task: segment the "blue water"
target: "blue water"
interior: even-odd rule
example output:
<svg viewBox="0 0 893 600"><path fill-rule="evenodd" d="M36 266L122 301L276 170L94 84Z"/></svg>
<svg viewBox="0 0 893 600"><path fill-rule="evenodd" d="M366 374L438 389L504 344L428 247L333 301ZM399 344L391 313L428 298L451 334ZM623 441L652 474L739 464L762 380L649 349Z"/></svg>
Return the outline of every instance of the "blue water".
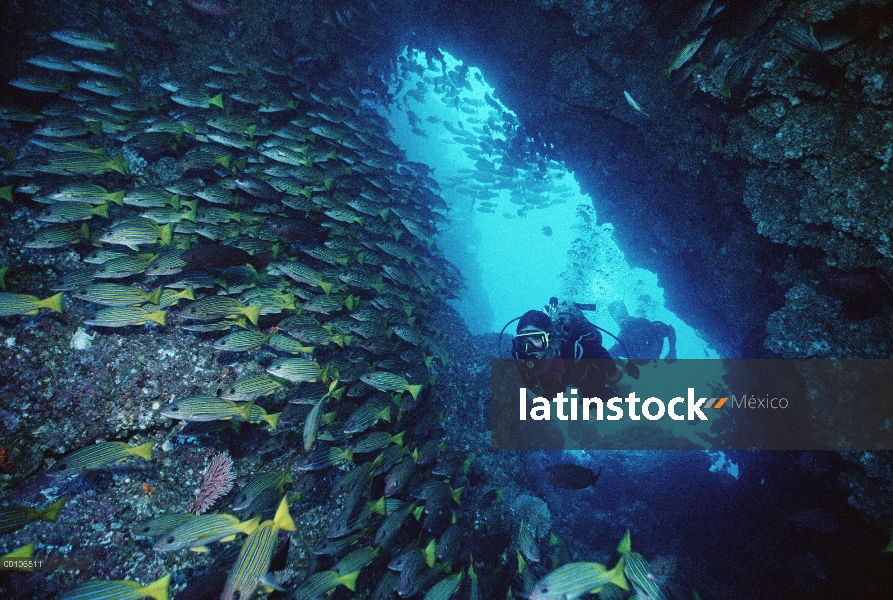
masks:
<svg viewBox="0 0 893 600"><path fill-rule="evenodd" d="M507 322L531 309L543 307L553 295L567 301L596 304L599 310L586 314L593 322L615 333L617 328L606 307L612 302L623 301L631 315L671 324L677 331L677 355L681 358L715 358L719 355L695 331L665 307L663 291L654 273L630 266L616 243L610 223L597 224L598 200L583 192L575 176L556 160L529 161L518 169L506 147L506 132L519 126L515 114L498 100L497 90L488 84L484 73L443 51L444 63L427 60L424 52L405 49L399 60L399 75L390 86L394 98L387 116L393 127L392 137L411 159L431 166L449 207L450 225L438 240L446 255L464 274L468 288L455 305L473 333L499 332ZM585 245L585 253L575 251L575 243Z"/></svg>

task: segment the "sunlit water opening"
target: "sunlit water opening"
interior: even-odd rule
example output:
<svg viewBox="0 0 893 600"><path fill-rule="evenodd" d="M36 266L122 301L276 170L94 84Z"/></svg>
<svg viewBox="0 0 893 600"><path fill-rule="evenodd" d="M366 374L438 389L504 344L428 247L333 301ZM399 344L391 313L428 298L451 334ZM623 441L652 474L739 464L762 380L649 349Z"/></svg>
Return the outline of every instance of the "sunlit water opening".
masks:
<svg viewBox="0 0 893 600"><path fill-rule="evenodd" d="M498 332L509 321L528 310L544 306L552 295L568 301L597 304L597 310L586 314L592 322L616 334L618 328L607 307L612 303L622 301L631 315L672 324L677 334L677 355L681 358L714 358L718 356L697 333L664 306L663 292L654 273L629 266L614 239L611 224L596 225L598 200L582 193L574 175L558 162L516 152L509 146L519 125L516 115L498 100L479 69L463 63L442 50L438 58L409 48L397 58L397 73L390 90L394 98L386 116L394 128L391 136L411 160L429 165L449 207L450 225L437 240L449 260L459 268L468 284L456 307L473 333Z"/></svg>

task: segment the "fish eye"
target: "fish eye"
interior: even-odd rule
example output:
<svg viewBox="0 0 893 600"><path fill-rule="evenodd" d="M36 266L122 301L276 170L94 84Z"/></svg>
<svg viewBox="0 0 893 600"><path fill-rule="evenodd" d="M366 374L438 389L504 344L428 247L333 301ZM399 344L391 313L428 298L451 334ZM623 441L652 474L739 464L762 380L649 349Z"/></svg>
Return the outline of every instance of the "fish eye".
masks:
<svg viewBox="0 0 893 600"><path fill-rule="evenodd" d="M173 536L169 536L167 540L167 543L172 543L175 541L175 537Z"/></svg>

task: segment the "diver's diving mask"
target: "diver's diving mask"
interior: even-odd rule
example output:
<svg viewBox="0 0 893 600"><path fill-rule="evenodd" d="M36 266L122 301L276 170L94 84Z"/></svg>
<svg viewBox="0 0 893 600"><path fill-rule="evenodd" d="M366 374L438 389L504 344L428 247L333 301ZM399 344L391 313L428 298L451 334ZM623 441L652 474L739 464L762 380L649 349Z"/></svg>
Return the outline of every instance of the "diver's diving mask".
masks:
<svg viewBox="0 0 893 600"><path fill-rule="evenodd" d="M538 330L525 332L516 334L516 347L520 350L522 347L525 354L530 354L542 352L549 348L549 333Z"/></svg>

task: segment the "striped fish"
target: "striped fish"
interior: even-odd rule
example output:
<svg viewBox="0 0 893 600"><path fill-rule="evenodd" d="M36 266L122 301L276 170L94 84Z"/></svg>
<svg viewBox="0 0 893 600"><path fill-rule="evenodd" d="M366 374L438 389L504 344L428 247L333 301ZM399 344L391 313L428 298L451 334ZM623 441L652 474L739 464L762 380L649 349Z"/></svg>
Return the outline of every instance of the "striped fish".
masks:
<svg viewBox="0 0 893 600"><path fill-rule="evenodd" d="M241 314L245 315L252 324L257 325L261 310L261 306L257 305L247 307L237 300L227 296L210 296L194 302L181 311L180 316L189 320L198 320L209 321L227 317L233 317Z"/></svg>
<svg viewBox="0 0 893 600"><path fill-rule="evenodd" d="M35 130L36 134L49 137L60 138L78 137L91 133L97 135L101 135L101 129L96 123L86 124L80 119L74 117L62 116L57 116L42 122Z"/></svg>
<svg viewBox="0 0 893 600"><path fill-rule="evenodd" d="M91 284L71 294L77 298L98 304L109 306L136 306L147 302L158 304L162 290L161 285L150 294L134 286L129 286L107 283Z"/></svg>
<svg viewBox="0 0 893 600"><path fill-rule="evenodd" d="M213 277L206 273L198 271L191 271L186 273L178 280L165 284L165 288L176 289L185 289L191 286L195 289L206 288L214 288L219 284Z"/></svg>
<svg viewBox="0 0 893 600"><path fill-rule="evenodd" d="M37 520L41 520L51 522L55 522L60 510L66 502L66 498L62 497L55 501L43 509L36 509L28 507L15 506L11 505L0 508L0 534L6 534L20 529L29 523Z"/></svg>
<svg viewBox="0 0 893 600"><path fill-rule="evenodd" d="M307 161L302 153L280 146L273 147L264 149L259 151L260 154L275 161L293 166L299 166L304 165Z"/></svg>
<svg viewBox="0 0 893 600"><path fill-rule="evenodd" d="M93 282L92 274L94 269L87 267L65 272L60 280L49 288L55 291L72 291L83 287L89 285Z"/></svg>
<svg viewBox="0 0 893 600"><path fill-rule="evenodd" d="M158 302L159 309L168 308L177 305L181 299L194 300L194 292L192 286L188 286L187 288L179 292L168 289L163 289Z"/></svg>
<svg viewBox="0 0 893 600"><path fill-rule="evenodd" d="M224 600L246 600L252 596L260 585L262 579L267 574L278 539L279 530L295 531L295 525L289 513L286 499L283 498L276 513L274 519L265 521L258 526L245 541L227 580L220 598Z"/></svg>
<svg viewBox="0 0 893 600"><path fill-rule="evenodd" d="M260 522L260 516L242 523L235 516L224 514L209 514L198 516L167 532L156 541L154 547L155 551L173 551L187 548L205 553L208 549L206 545L213 542L222 542L234 540L238 533L251 534L258 526Z"/></svg>
<svg viewBox="0 0 893 600"><path fill-rule="evenodd" d="M284 472L268 471L255 477L247 484L242 489L232 504L232 510L243 510L249 507L256 496L265 490L270 489L274 489L281 492L285 485L292 482L293 480L288 470Z"/></svg>
<svg viewBox="0 0 893 600"><path fill-rule="evenodd" d="M85 182L75 182L63 186L54 192L48 195L48 197L58 202L70 202L74 201L97 205L112 202L120 206L123 204L124 191L114 192L110 192L105 188L96 184Z"/></svg>
<svg viewBox="0 0 893 600"><path fill-rule="evenodd" d="M320 425L322 424L323 407L328 396L321 397L311 410L306 419L303 434L303 444L306 452L310 452L316 441Z"/></svg>
<svg viewBox="0 0 893 600"><path fill-rule="evenodd" d="M124 256L131 255L131 252L123 250L108 248L97 248L84 257L82 258L83 262L90 264L102 264L110 260Z"/></svg>
<svg viewBox="0 0 893 600"><path fill-rule="evenodd" d="M235 326L242 327L247 327L247 320L243 317L232 320L221 321L210 323L201 323L185 324L181 325L182 329L198 333L206 333L226 331L231 329Z"/></svg>
<svg viewBox="0 0 893 600"><path fill-rule="evenodd" d="M222 166L228 169L232 163L232 155L221 148L215 148L209 145L205 145L200 148L196 148L187 152L184 158L184 164L189 167L194 168L215 168ZM199 197L203 197L198 191L195 195Z"/></svg>
<svg viewBox="0 0 893 600"><path fill-rule="evenodd" d="M235 221L241 223L242 219L241 213L233 211L220 207L209 207L203 209L196 217L197 222L209 224L218 224L227 223L230 221Z"/></svg>
<svg viewBox="0 0 893 600"><path fill-rule="evenodd" d="M276 377L282 378L292 382L315 382L324 377L324 370L315 362L309 359L297 358L286 358L275 362L266 369L267 372Z"/></svg>
<svg viewBox="0 0 893 600"><path fill-rule="evenodd" d="M115 99L109 104L112 108L131 113L143 112L158 108L157 103L143 96L136 93L131 93Z"/></svg>
<svg viewBox="0 0 893 600"><path fill-rule="evenodd" d="M421 385L410 385L406 379L397 375L383 371L377 371L365 374L360 377L361 381L381 391L409 391L413 398L416 399L423 386Z"/></svg>
<svg viewBox="0 0 893 600"><path fill-rule="evenodd" d="M600 587L599 596L599 600L626 600L630 597L628 592L626 592L616 585L612 583L607 583Z"/></svg>
<svg viewBox="0 0 893 600"><path fill-rule="evenodd" d="M364 271L356 270L343 271L338 274L338 278L345 283L353 287L364 291L372 289L379 293L383 292L384 286L382 276L378 274L372 275Z"/></svg>
<svg viewBox="0 0 893 600"><path fill-rule="evenodd" d="M654 600L667 600L667 597L656 580L656 576L651 570L648 563L641 554L631 551L630 531L627 531L625 536L618 546L618 553L625 558L624 572L636 591L638 595Z"/></svg>
<svg viewBox="0 0 893 600"><path fill-rule="evenodd" d="M8 81L9 85L22 89L30 91L48 93L57 93L69 90L69 85L63 81L56 79L33 77L20 77Z"/></svg>
<svg viewBox="0 0 893 600"><path fill-rule="evenodd" d="M183 89L178 91L180 92L171 95L170 99L178 104L193 108L208 108L213 106L223 109L223 102L222 93L215 96L211 96L205 92Z"/></svg>
<svg viewBox="0 0 893 600"><path fill-rule="evenodd" d="M403 460L389 471L385 479L384 496L392 496L404 488L409 481L415 471L415 462L412 456L405 456Z"/></svg>
<svg viewBox="0 0 893 600"><path fill-rule="evenodd" d="M24 62L49 70L73 73L78 72L78 68L71 64L69 60L47 55L40 55L29 58Z"/></svg>
<svg viewBox="0 0 893 600"><path fill-rule="evenodd" d="M383 473L388 471L401 461L407 450L401 446L395 445L388 445L382 452L376 460L381 462L376 468L378 473Z"/></svg>
<svg viewBox="0 0 893 600"><path fill-rule="evenodd" d="M100 51L113 50L120 53L120 43L109 41L89 33L70 29L51 31L50 36L59 41L79 48Z"/></svg>
<svg viewBox="0 0 893 600"><path fill-rule="evenodd" d="M279 334L274 334L265 342L269 347L277 351L293 354L310 354L316 349L312 346L308 346L295 339L285 335Z"/></svg>
<svg viewBox="0 0 893 600"><path fill-rule="evenodd" d="M414 345L419 346L425 343L425 339L415 328L399 325L395 325L393 328L394 333L401 339Z"/></svg>
<svg viewBox="0 0 893 600"><path fill-rule="evenodd" d="M213 342L212 347L217 350L232 352L251 352L260 349L269 338L271 334L267 334L257 331L246 331L233 332Z"/></svg>
<svg viewBox="0 0 893 600"><path fill-rule="evenodd" d="M257 128L257 123L245 117L233 115L216 115L206 119L206 124L211 127L218 130L233 134L247 134L249 138L253 138Z"/></svg>
<svg viewBox="0 0 893 600"><path fill-rule="evenodd" d="M473 557L469 554L470 565L469 563L468 573L470 586L469 595L469 600L480 600L480 589L477 575L473 568L474 561Z"/></svg>
<svg viewBox="0 0 893 600"><path fill-rule="evenodd" d="M417 465L422 466L429 464L435 461L443 450L445 446L445 440L439 442L434 440L429 440L418 450Z"/></svg>
<svg viewBox="0 0 893 600"><path fill-rule="evenodd" d="M159 276L176 274L181 272L188 266L186 262L181 259L182 250L176 249L163 251L157 254L156 259L148 266L144 272L145 276Z"/></svg>
<svg viewBox="0 0 893 600"><path fill-rule="evenodd" d="M629 585L624 574L624 560L622 557L615 567L609 571L604 565L592 562L579 562L566 564L548 574L533 586L527 600L575 600L609 582L619 586L625 590L629 590Z"/></svg>
<svg viewBox="0 0 893 600"><path fill-rule="evenodd" d="M293 290L283 294L278 288L269 286L263 286L250 289L243 293L240 299L243 303L254 304L259 304L263 306L261 313L263 315L280 313L284 310L296 311L295 296Z"/></svg>
<svg viewBox="0 0 893 600"><path fill-rule="evenodd" d="M302 250L310 256L317 259L328 263L333 266L338 265L346 265L350 262L350 258L347 255L341 254L331 249L323 247L309 247ZM345 271L345 273L354 273L359 276L363 275L352 271ZM339 272L338 278L346 282L342 277Z"/></svg>
<svg viewBox="0 0 893 600"><path fill-rule="evenodd" d="M648 561L638 552L630 552L626 557L626 566L624 571L635 589L636 593L652 600L667 600L667 596L663 591L656 580L654 575L648 565Z"/></svg>
<svg viewBox="0 0 893 600"><path fill-rule="evenodd" d="M365 219L364 217L357 215L352 211L345 208L336 207L323 211L327 216L336 221L348 223L355 223L362 225Z"/></svg>
<svg viewBox="0 0 893 600"><path fill-rule="evenodd" d="M238 135L222 133L209 132L204 136L209 140L216 142L222 145L238 149L243 149L248 148L255 149L257 142L256 140L247 140Z"/></svg>
<svg viewBox="0 0 893 600"><path fill-rule="evenodd" d="M281 261L274 264L283 274L296 281L310 285L319 287L327 294L331 291L333 284L322 280L322 276L314 270L296 261Z"/></svg>
<svg viewBox="0 0 893 600"><path fill-rule="evenodd" d="M460 570L459 572L448 576L432 586L424 596L424 600L447 600L453 596L459 589L461 582L464 577L464 571Z"/></svg>
<svg viewBox="0 0 893 600"><path fill-rule="evenodd" d="M128 88L116 81L93 77L80 81L76 84L78 88L100 95L113 98L125 95L128 91Z"/></svg>
<svg viewBox="0 0 893 600"><path fill-rule="evenodd" d="M412 251L404 246L391 241L377 241L374 244L383 251L392 256L401 259L412 265L418 264L416 258Z"/></svg>
<svg viewBox="0 0 893 600"><path fill-rule="evenodd" d="M370 519L377 514L383 514L385 509L383 499L374 503L366 502L359 512L354 511L360 499L361 490L352 490L351 494L345 501L343 510L332 522L326 533L326 539L335 540L352 534L367 527L370 523Z"/></svg>
<svg viewBox="0 0 893 600"><path fill-rule="evenodd" d="M390 539L401 527L406 518L413 512L416 507L416 503L405 503L401 502L400 507L390 513L381 524L376 532L374 543L377 547L383 547Z"/></svg>
<svg viewBox="0 0 893 600"><path fill-rule="evenodd" d="M151 321L161 325L166 325L166 311L160 310L151 312L143 307L137 306L114 306L98 310L93 319L84 320L84 323L91 325L105 327L116 327L141 326Z"/></svg>
<svg viewBox="0 0 893 600"><path fill-rule="evenodd" d="M386 432L373 432L358 442L354 447L354 453L365 453L377 451L391 444L403 445L403 437L405 432L401 432L395 435L392 435Z"/></svg>
<svg viewBox="0 0 893 600"><path fill-rule="evenodd" d="M313 554L320 556L336 556L357 545L360 541L366 537L365 532L357 532L338 539L322 539L313 549Z"/></svg>
<svg viewBox="0 0 893 600"><path fill-rule="evenodd" d="M253 498L250 504L245 510L243 516L246 518L252 518L255 516L261 516L262 520L270 519L275 513L277 504L281 499L283 495L282 491L275 488L268 488L263 490Z"/></svg>
<svg viewBox="0 0 893 600"><path fill-rule="evenodd" d="M101 279L122 279L136 274L143 273L145 270L158 255L153 254L131 254L112 259L103 263L97 267L93 274L94 278Z"/></svg>
<svg viewBox="0 0 893 600"><path fill-rule="evenodd" d="M122 155L112 158L97 153L78 151L61 152L50 157L46 163L37 167L36 170L63 175L98 175L113 171L126 175L128 174L127 165Z"/></svg>
<svg viewBox="0 0 893 600"><path fill-rule="evenodd" d="M194 195L213 204L226 205L238 204L238 196L232 190L226 189L218 185L212 185L196 191Z"/></svg>
<svg viewBox="0 0 893 600"><path fill-rule="evenodd" d="M388 566L390 569L399 571L400 575L398 579L397 590L398 595L402 597L411 596L415 588L419 576L426 563L426 558L424 553L419 547L414 547L393 561ZM399 560L399 564L393 564Z"/></svg>
<svg viewBox="0 0 893 600"><path fill-rule="evenodd" d="M155 518L134 529L133 535L137 537L152 538L161 535L178 527L197 517L191 513L173 513Z"/></svg>
<svg viewBox="0 0 893 600"><path fill-rule="evenodd" d="M379 399L373 398L362 405L348 418L344 425L344 433L348 435L362 432L372 427L381 420L391 423L391 404L383 404Z"/></svg>
<svg viewBox="0 0 893 600"><path fill-rule="evenodd" d="M62 595L61 600L140 600L146 597L150 597L156 600L169 600L169 586L171 575L166 575L156 581L145 586L136 581L124 580L94 580Z"/></svg>
<svg viewBox="0 0 893 600"><path fill-rule="evenodd" d="M71 64L90 72L102 75L106 75L121 79L129 79L127 73L108 63L89 59L77 59L71 61Z"/></svg>
<svg viewBox="0 0 893 600"><path fill-rule="evenodd" d="M306 311L323 314L330 314L339 310L344 304L344 298L340 296L319 295L303 303L302 308Z"/></svg>
<svg viewBox="0 0 893 600"><path fill-rule="evenodd" d="M529 526L528 527L522 519L520 526L518 536L518 545L519 549L527 560L527 561L536 563L540 562L540 551L535 537Z"/></svg>
<svg viewBox="0 0 893 600"><path fill-rule="evenodd" d="M318 448L305 457L296 469L303 472L307 471L324 469L336 464L344 462L350 462L353 457L353 450L346 450L336 447L328 447L324 448Z"/></svg>
<svg viewBox="0 0 893 600"><path fill-rule="evenodd" d="M398 573L388 570L381 578L371 596L372 600L386 600L392 598L396 593L396 588L398 581Z"/></svg>
<svg viewBox="0 0 893 600"><path fill-rule="evenodd" d="M150 442L137 446L131 446L124 442L106 442L86 447L73 452L58 460L46 473L53 475L65 475L89 469L100 468L110 464L124 460L131 456L137 456L146 460L151 460L154 442Z"/></svg>
<svg viewBox="0 0 893 600"><path fill-rule="evenodd" d="M664 72L665 76L670 77L673 72L678 69L690 59L699 49L706 39L706 35L687 43L671 62L667 69Z"/></svg>
<svg viewBox="0 0 893 600"><path fill-rule="evenodd" d="M353 489L360 489L365 490L373 473L374 465L372 462L367 462L348 471L335 485L332 489L332 495L336 496L346 492L350 493Z"/></svg>
<svg viewBox="0 0 893 600"><path fill-rule="evenodd" d="M245 376L236 380L231 386L220 393L220 397L228 400L237 401L248 401L275 393L279 389L284 388L283 384L266 374L258 374Z"/></svg>
<svg viewBox="0 0 893 600"><path fill-rule="evenodd" d="M341 575L360 571L371 563L380 553L379 549L368 546L351 552L332 567L332 570Z"/></svg>
<svg viewBox="0 0 893 600"><path fill-rule="evenodd" d="M136 251L138 246L159 243L163 246L168 245L172 238L173 229L170 224L159 226L150 220L141 218L131 218L118 221L98 237L98 241L111 244L124 245Z"/></svg>
<svg viewBox="0 0 893 600"><path fill-rule="evenodd" d="M442 534L436 545L437 558L447 563L452 561L459 550L460 536L461 532L460 525L453 523Z"/></svg>
<svg viewBox="0 0 893 600"><path fill-rule="evenodd" d="M107 218L109 216L107 204L94 205L83 202L75 202L58 202L49 206L40 213L36 218L39 221L50 223L70 223L80 221L88 220L95 216L101 216Z"/></svg>
<svg viewBox="0 0 893 600"><path fill-rule="evenodd" d="M182 205L186 207L186 210L176 209L169 206L158 207L146 209L141 213L142 217L150 220L159 225L179 223L185 221L196 222L196 218L197 210L196 205L197 201L183 201Z"/></svg>
<svg viewBox="0 0 893 600"><path fill-rule="evenodd" d="M518 572L521 576L522 582L522 589L526 591L529 590L533 590L536 584L531 571L527 566L526 562L521 553L516 550ZM562 595L561 600L565 600Z"/></svg>
<svg viewBox="0 0 893 600"><path fill-rule="evenodd" d="M293 598L317 598L341 585L345 585L352 593L356 588L356 580L360 571L354 571L341 575L336 570L318 572L312 575L296 588Z"/></svg>
<svg viewBox="0 0 893 600"><path fill-rule="evenodd" d="M244 421L251 423L267 422L270 427L275 430L282 413L268 414L266 410L252 401L247 405L249 414L247 418L243 418L241 413L237 414L233 417L233 421L239 422Z"/></svg>
<svg viewBox="0 0 893 600"><path fill-rule="evenodd" d="M210 396L196 396L182 399L164 407L160 410L160 414L165 417L195 422L203 422L232 419L238 415L243 420L248 420L251 415L251 404L238 404L232 401Z"/></svg>
<svg viewBox="0 0 893 600"><path fill-rule="evenodd" d="M23 294L11 293L0 293L0 317L20 315L30 315L37 314L41 308L52 310L61 313L62 311L62 292L48 298L42 300L35 296Z"/></svg>
<svg viewBox="0 0 893 600"><path fill-rule="evenodd" d="M123 197L123 204L143 208L157 208L166 206L170 206L176 209L180 209L180 199L179 195L171 193L161 188L151 187L144 187L127 191Z"/></svg>

